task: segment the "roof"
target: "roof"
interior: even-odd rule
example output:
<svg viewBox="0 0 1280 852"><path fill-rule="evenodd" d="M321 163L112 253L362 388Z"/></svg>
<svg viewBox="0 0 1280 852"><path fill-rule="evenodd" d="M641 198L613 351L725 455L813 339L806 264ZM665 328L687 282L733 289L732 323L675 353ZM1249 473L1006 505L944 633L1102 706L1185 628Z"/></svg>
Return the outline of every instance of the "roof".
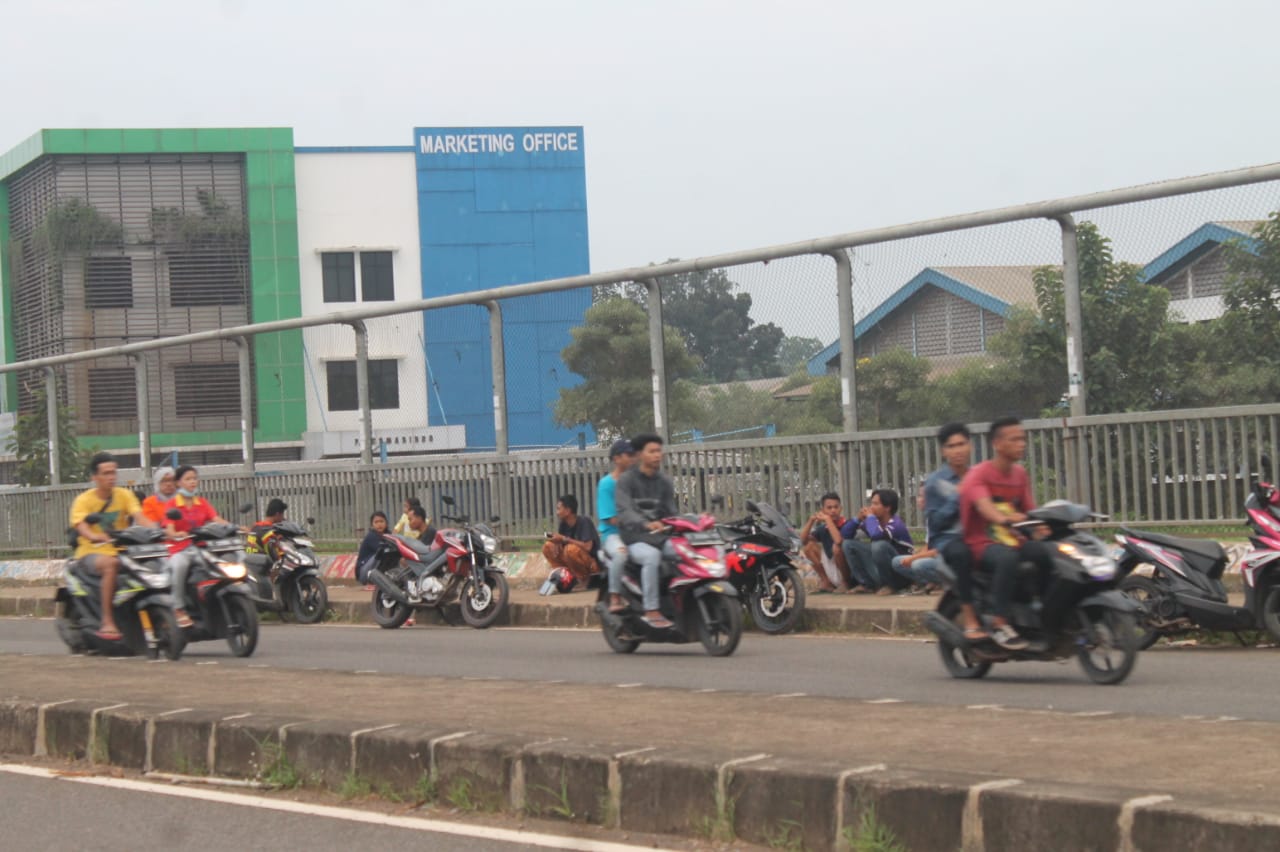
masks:
<svg viewBox="0 0 1280 852"><path fill-rule="evenodd" d="M855 325L854 336L856 340L882 322L913 296L927 286L932 286L1001 316L1007 316L1014 305L1034 303L1033 272L1045 265L1035 266L962 266L925 268ZM819 375L825 372L827 363L839 353L839 339L809 359L808 370L811 375Z"/></svg>
<svg viewBox="0 0 1280 852"><path fill-rule="evenodd" d="M735 381L717 384L695 386L695 394L704 400L713 391L722 391L726 392L733 388L745 385L748 390L754 392L767 392L771 393L787 381L789 377L771 377L758 379Z"/></svg>
<svg viewBox="0 0 1280 852"><path fill-rule="evenodd" d="M1143 280L1149 283L1158 283L1177 273L1219 245L1234 240L1240 241L1246 250L1256 253L1257 241L1252 236L1253 230L1261 223L1257 221L1219 221L1204 224L1146 265L1143 270Z"/></svg>

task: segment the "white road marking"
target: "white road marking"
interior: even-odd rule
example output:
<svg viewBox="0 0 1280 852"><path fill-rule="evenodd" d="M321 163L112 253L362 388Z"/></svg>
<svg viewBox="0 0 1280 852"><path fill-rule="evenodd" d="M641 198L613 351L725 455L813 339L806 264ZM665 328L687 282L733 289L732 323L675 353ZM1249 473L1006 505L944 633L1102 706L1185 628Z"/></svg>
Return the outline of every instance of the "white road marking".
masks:
<svg viewBox="0 0 1280 852"><path fill-rule="evenodd" d="M1132 837L1132 829L1137 809L1172 800L1172 796L1166 795L1149 795L1128 800L1122 805L1117 820L1120 836L1120 852L1136 852Z"/></svg>
<svg viewBox="0 0 1280 852"><path fill-rule="evenodd" d="M903 703L902 700L894 698L882 698L878 699L869 700L865 703L872 704L884 704Z"/></svg>
<svg viewBox="0 0 1280 852"><path fill-rule="evenodd" d="M48 769L10 764L0 764L0 771L54 780L233 805L419 831L579 852L634 852L655 847L640 846L572 837L471 825L432 819L377 814L353 809L284 800L269 799L217 790L193 789L166 784L96 776L67 776Z"/></svg>
<svg viewBox="0 0 1280 852"><path fill-rule="evenodd" d="M219 664L219 661L199 661L195 663L198 666L215 666Z"/></svg>
<svg viewBox="0 0 1280 852"><path fill-rule="evenodd" d="M1070 714L1077 717L1097 717L1113 715L1113 711L1100 710L1096 711L1082 711Z"/></svg>
<svg viewBox="0 0 1280 852"><path fill-rule="evenodd" d="M974 705L967 705L965 709L974 710L999 710L1004 708L999 704L976 704Z"/></svg>
<svg viewBox="0 0 1280 852"><path fill-rule="evenodd" d="M617 688L632 688L641 687L645 685L639 682L634 683L616 684Z"/></svg>
<svg viewBox="0 0 1280 852"><path fill-rule="evenodd" d="M769 698L777 699L790 698L803 697L807 695L807 693L801 692L793 692L795 693L775 694Z"/></svg>

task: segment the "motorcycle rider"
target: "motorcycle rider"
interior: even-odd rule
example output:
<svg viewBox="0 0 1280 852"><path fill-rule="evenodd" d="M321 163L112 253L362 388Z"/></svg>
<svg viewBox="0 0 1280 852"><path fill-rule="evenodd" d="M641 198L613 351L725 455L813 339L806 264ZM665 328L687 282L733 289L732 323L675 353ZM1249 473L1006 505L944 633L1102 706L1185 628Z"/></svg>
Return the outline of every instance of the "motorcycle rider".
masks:
<svg viewBox="0 0 1280 852"><path fill-rule="evenodd" d="M155 527L143 514L141 506L132 491L116 486L118 467L115 457L102 451L91 458L88 468L94 487L78 495L71 506L70 523L79 535L73 558L101 577L101 625L94 635L105 641L120 641L122 635L114 619L113 601L119 564L116 547L104 528L126 529L131 523ZM99 523L90 525L85 518L95 513L101 516Z"/></svg>
<svg viewBox="0 0 1280 852"><path fill-rule="evenodd" d="M663 533L665 526L660 520L651 520L638 507L638 501L653 501L656 505L651 515L658 518L672 516L677 512L672 479L660 471L664 450L663 438L655 434L643 433L632 438L631 443L638 457L637 463L618 479L615 490L618 524L622 539L627 545L630 558L641 566L644 621L654 629L668 629L674 625L660 613L660 565L664 556L674 560L677 556L669 537Z"/></svg>
<svg viewBox="0 0 1280 852"><path fill-rule="evenodd" d="M276 535L273 528L275 524L285 521L285 513L288 508L287 504L280 498L272 498L268 503L264 517L251 528L246 537L246 553L262 553L274 558L272 551L271 539Z"/></svg>
<svg viewBox="0 0 1280 852"><path fill-rule="evenodd" d="M610 450L610 459L614 469L599 481L597 489L598 532L602 541L601 554L606 563L609 594L609 612L615 614L623 612L627 609L622 593L622 574L628 553L626 545L622 541L617 524L616 483L632 466L635 456L635 451L629 440L621 439L615 441Z"/></svg>
<svg viewBox="0 0 1280 852"><path fill-rule="evenodd" d="M156 469L153 475L154 493L146 498L141 505L143 515L150 520L157 526L163 526L165 522L164 515L164 506L173 496L177 489L177 485L173 467L163 466Z"/></svg>
<svg viewBox="0 0 1280 852"><path fill-rule="evenodd" d="M971 468L960 484L960 513L964 539L978 568L993 573L992 636L996 643L1009 650L1021 650L1028 647L1027 641L1017 633L1008 620L1020 561L1031 561L1037 568L1040 592L1044 592L1053 575L1052 555L1045 544L1024 538L1009 525L1026 520L1028 512L1036 507L1027 470L1019 463L1025 455L1027 444L1026 432L1018 418L1009 416L993 420L989 434L994 457Z"/></svg>
<svg viewBox="0 0 1280 852"><path fill-rule="evenodd" d="M172 574L175 605L174 613L179 627L184 629L193 626L192 619L185 609L185 592L187 575L194 560L200 557L187 533L193 529L208 523L227 523L205 499L196 495L199 484L198 472L194 466L184 465L174 471L178 486L177 494L165 506L166 512L174 508L183 516L179 519L168 519L166 528L170 539L170 569Z"/></svg>

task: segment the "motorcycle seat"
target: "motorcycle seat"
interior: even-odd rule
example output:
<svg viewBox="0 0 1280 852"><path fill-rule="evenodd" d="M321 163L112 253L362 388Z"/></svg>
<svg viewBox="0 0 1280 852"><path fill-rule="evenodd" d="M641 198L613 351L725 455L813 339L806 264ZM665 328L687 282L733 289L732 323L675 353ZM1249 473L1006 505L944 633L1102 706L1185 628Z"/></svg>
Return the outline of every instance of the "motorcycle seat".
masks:
<svg viewBox="0 0 1280 852"><path fill-rule="evenodd" d="M1221 545L1214 541L1199 539L1177 537L1146 531L1133 530L1123 526L1120 531L1125 535L1216 561L1221 560L1226 561L1227 555Z"/></svg>

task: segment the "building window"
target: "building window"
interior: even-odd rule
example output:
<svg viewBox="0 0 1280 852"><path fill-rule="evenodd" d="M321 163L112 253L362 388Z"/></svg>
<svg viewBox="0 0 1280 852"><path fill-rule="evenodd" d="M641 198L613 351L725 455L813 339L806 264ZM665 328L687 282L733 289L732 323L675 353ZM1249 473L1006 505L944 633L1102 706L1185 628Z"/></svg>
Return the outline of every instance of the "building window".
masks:
<svg viewBox="0 0 1280 852"><path fill-rule="evenodd" d="M171 252L168 258L170 293L170 306L175 307L195 307L245 304L246 295L240 259L229 252L216 249Z"/></svg>
<svg viewBox="0 0 1280 852"><path fill-rule="evenodd" d="M355 291L354 252L324 252L322 256L323 296L325 302L354 302L356 298Z"/></svg>
<svg viewBox="0 0 1280 852"><path fill-rule="evenodd" d="M388 251L360 252L362 300L367 301L394 301L394 284L392 264L392 253Z"/></svg>
<svg viewBox="0 0 1280 852"><path fill-rule="evenodd" d="M175 396L175 412L178 417L218 416L223 417L239 417L240 410L239 363L214 363L210 364L187 364L174 366Z"/></svg>
<svg viewBox="0 0 1280 852"><path fill-rule="evenodd" d="M326 363L328 395L328 407L330 411L358 411L358 402L356 382L356 360L345 361L330 361ZM398 384L398 361L394 359L370 359L368 363L370 405L372 409L399 409Z"/></svg>
<svg viewBox="0 0 1280 852"><path fill-rule="evenodd" d="M137 415L137 391L135 370L128 367L121 368L92 368L88 370L89 406L89 419L93 421L130 419Z"/></svg>
<svg viewBox="0 0 1280 852"><path fill-rule="evenodd" d="M113 308L129 308L133 306L132 259L125 256L87 257L85 268L84 298L86 309Z"/></svg>

